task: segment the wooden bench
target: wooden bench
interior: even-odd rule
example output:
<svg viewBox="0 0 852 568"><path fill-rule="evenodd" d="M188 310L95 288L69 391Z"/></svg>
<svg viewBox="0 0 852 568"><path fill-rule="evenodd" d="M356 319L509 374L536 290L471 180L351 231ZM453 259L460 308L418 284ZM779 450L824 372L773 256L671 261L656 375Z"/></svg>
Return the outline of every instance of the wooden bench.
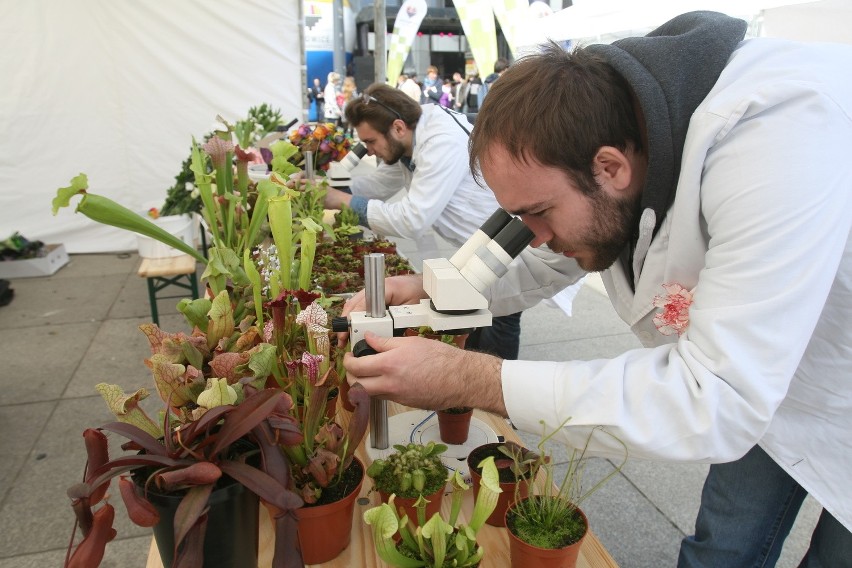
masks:
<svg viewBox="0 0 852 568"><path fill-rule="evenodd" d="M188 255L181 255L167 258L143 258L137 274L147 279L150 306L153 323L159 325L157 304L158 298L158 292L169 286L176 286L190 291L192 299L199 299L198 284L196 273L196 259ZM159 299L185 297L185 293L175 295L159 296Z"/></svg>

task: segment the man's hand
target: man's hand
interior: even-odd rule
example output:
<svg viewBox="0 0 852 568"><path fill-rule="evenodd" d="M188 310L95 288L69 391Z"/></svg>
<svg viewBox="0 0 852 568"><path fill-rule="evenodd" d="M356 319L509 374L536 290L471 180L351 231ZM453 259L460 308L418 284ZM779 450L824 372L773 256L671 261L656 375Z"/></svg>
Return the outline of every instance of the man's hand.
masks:
<svg viewBox="0 0 852 568"><path fill-rule="evenodd" d="M346 353L344 361L349 383L359 382L370 395L392 400L411 407L427 409L439 409L462 406L474 407L495 413L505 417L507 413L502 393L501 376L502 359L487 354L465 351L439 341L418 337L385 338L368 331L364 339L378 354L359 357Z"/></svg>
<svg viewBox="0 0 852 568"><path fill-rule="evenodd" d="M343 204L348 205L350 204L352 198L351 194L344 192L332 187L328 187L325 199L325 209L341 209Z"/></svg>
<svg viewBox="0 0 852 568"><path fill-rule="evenodd" d="M385 301L388 306L415 304L421 300L428 297L423 290L422 275L416 274L390 277L385 279ZM346 316L354 311L367 311L365 290L361 290L345 302L340 316ZM338 346L344 347L348 339L348 332L341 332L337 334Z"/></svg>

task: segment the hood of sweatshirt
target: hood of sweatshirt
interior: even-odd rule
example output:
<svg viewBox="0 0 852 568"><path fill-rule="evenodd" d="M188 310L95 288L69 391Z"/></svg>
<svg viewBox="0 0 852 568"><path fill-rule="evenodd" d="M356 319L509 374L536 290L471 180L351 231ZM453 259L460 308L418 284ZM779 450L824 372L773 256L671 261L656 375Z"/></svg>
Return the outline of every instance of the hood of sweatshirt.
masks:
<svg viewBox="0 0 852 568"><path fill-rule="evenodd" d="M711 90L736 47L743 40L747 27L745 21L714 12L700 11L687 13L676 17L645 36L619 40L610 45L590 45L585 49L602 57L627 80L638 99L644 113L648 139L648 172L641 200L644 221L653 211L654 233L659 229L666 212L674 200L684 144L690 119L694 111Z"/></svg>

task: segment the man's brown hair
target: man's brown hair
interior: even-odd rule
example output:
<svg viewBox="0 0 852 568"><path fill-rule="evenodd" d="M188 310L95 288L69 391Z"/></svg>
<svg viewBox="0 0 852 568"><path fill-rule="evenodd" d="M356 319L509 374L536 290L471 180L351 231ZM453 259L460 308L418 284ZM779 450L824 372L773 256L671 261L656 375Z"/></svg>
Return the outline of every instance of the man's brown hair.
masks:
<svg viewBox="0 0 852 568"><path fill-rule="evenodd" d="M386 135L395 120L400 119L411 129L415 127L422 113L421 106L402 91L381 83L374 83L365 89L363 95L352 99L347 104L345 110L346 121L354 127L358 127L361 123L365 122L378 132Z"/></svg>
<svg viewBox="0 0 852 568"><path fill-rule="evenodd" d="M535 162L565 171L585 194L595 193L598 187L594 179L593 158L601 146L612 146L624 151L629 147L641 152L643 147L632 94L627 82L606 62L580 48L568 52L552 42L542 47L541 52L522 58L507 69L491 88L478 114L470 140L470 168L480 182L479 163L494 146L502 146L521 163Z"/></svg>

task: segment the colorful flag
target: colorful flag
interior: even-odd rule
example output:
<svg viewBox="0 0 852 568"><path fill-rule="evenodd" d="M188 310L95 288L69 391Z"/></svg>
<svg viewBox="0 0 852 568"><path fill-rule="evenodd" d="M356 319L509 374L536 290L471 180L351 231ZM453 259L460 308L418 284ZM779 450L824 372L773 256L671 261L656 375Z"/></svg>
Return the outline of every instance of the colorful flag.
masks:
<svg viewBox="0 0 852 568"><path fill-rule="evenodd" d="M397 79L400 74L420 25L427 12L426 0L406 0L400 8L396 18L387 56L387 83L392 86L396 86Z"/></svg>
<svg viewBox="0 0 852 568"><path fill-rule="evenodd" d="M479 0L454 0L454 4L466 36L467 41L477 65L480 76L484 77L491 73L497 57L496 26L491 2Z"/></svg>

